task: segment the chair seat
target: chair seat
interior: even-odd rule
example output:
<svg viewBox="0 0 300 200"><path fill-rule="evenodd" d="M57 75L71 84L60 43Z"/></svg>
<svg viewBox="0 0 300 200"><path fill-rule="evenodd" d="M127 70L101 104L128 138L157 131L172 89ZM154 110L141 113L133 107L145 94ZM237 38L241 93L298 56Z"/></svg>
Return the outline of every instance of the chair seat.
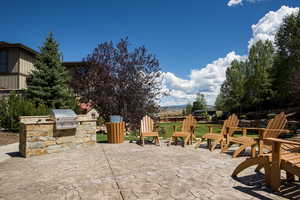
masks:
<svg viewBox="0 0 300 200"><path fill-rule="evenodd" d="M189 132L173 132L175 133L171 136L174 137L187 137L191 135L191 133Z"/></svg>
<svg viewBox="0 0 300 200"><path fill-rule="evenodd" d="M251 143L256 141L252 138L248 137L238 137L236 138L232 137L231 140L233 142L241 144L248 143L250 142Z"/></svg>
<svg viewBox="0 0 300 200"><path fill-rule="evenodd" d="M144 132L140 134L145 137L147 136L151 137L152 136L159 136L158 133L159 132Z"/></svg>
<svg viewBox="0 0 300 200"><path fill-rule="evenodd" d="M223 138L223 135L216 133L207 133L203 135L202 138L205 139L210 139L215 140Z"/></svg>

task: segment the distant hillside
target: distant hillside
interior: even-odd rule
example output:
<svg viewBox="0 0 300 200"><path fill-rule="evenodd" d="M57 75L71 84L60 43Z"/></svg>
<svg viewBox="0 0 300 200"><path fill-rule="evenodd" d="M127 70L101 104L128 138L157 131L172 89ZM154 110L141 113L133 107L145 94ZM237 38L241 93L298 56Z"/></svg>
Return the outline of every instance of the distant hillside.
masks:
<svg viewBox="0 0 300 200"><path fill-rule="evenodd" d="M161 107L161 110L181 110L185 108L187 106L185 105L176 105L172 106L165 106Z"/></svg>
<svg viewBox="0 0 300 200"><path fill-rule="evenodd" d="M182 110L186 108L186 105L176 105L172 106L163 106L162 105L161 110L166 111L167 111ZM207 105L207 109L210 110L214 110L215 108L215 106L209 105Z"/></svg>

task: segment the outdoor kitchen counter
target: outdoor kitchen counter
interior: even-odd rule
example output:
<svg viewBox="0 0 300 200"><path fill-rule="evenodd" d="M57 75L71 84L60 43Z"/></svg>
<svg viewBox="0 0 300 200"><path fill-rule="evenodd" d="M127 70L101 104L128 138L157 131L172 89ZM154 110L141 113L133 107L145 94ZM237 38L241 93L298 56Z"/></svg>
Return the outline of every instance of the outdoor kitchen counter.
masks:
<svg viewBox="0 0 300 200"><path fill-rule="evenodd" d="M23 157L27 157L45 154L54 153L65 151L72 148L77 148L83 146L91 145L96 143L96 119L92 119L85 115L77 115L76 120L78 123L78 127L71 129L57 130L55 124L55 120L50 116L24 116L20 117L20 138L19 151Z"/></svg>
<svg viewBox="0 0 300 200"><path fill-rule="evenodd" d="M53 124L55 123L51 116L49 115L45 116L21 116L20 119L20 123L23 124ZM90 118L86 115L77 115L77 121L80 122L94 122L98 121L96 119L92 119Z"/></svg>

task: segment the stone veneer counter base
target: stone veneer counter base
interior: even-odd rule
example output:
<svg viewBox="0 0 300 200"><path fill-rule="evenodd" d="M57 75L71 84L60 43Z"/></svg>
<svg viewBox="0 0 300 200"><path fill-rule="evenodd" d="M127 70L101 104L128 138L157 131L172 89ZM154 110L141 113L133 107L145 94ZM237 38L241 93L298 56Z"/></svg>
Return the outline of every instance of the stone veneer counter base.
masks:
<svg viewBox="0 0 300 200"><path fill-rule="evenodd" d="M78 126L76 129L56 130L54 121L52 121L50 116L25 116L21 117L20 142L19 147L19 151L22 156L28 157L45 154L55 153L82 146L87 146L96 143L96 119L91 119L84 115L77 115Z"/></svg>

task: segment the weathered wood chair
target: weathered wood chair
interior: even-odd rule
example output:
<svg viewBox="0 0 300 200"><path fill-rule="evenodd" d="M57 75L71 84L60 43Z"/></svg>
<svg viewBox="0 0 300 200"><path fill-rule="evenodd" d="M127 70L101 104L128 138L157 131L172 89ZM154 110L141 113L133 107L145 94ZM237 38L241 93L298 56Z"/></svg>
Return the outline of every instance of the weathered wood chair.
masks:
<svg viewBox="0 0 300 200"><path fill-rule="evenodd" d="M290 141L292 140L286 140L275 138L266 138L265 141L272 144L271 153L263 153L259 155L257 159L259 159L265 170L265 179L266 185L271 187L275 191L280 191L281 187L281 170L286 171L286 177L288 181L294 181L296 176L300 177L300 142Z"/></svg>
<svg viewBox="0 0 300 200"><path fill-rule="evenodd" d="M266 141L272 143L272 154L268 156L268 158L269 162L265 162L267 166L268 172L266 175L266 180L267 184L271 186L271 188L275 191L280 191L281 187L281 170L282 170L286 171L287 179L287 180L292 181L294 181L294 177L295 175L299 177L300 177L300 153L299 149L300 145L300 142L290 141L291 140L286 140L275 138L267 138ZM290 147L287 151L286 146Z"/></svg>
<svg viewBox="0 0 300 200"><path fill-rule="evenodd" d="M174 125L174 132L171 137L169 141L169 144L171 144L174 138L174 140L175 144L177 144L177 140L178 138L182 138L184 140L183 145L183 146L187 144L188 144L189 141L192 145L192 139L197 140L195 135L194 132L195 129L197 124L197 120L191 115L188 115L183 121L181 128L181 132L180 130L178 133L176 125L175 127Z"/></svg>
<svg viewBox="0 0 300 200"><path fill-rule="evenodd" d="M158 132L155 132L154 129L154 123L152 119L147 115L143 117L141 121L140 134L140 140L142 147L144 144L144 138L147 137L153 137L155 142L155 144L156 144L160 145L160 141Z"/></svg>
<svg viewBox="0 0 300 200"><path fill-rule="evenodd" d="M243 135L239 137L235 137L234 135L234 131L233 131L229 134L227 134L227 140L226 138L227 143L223 150L225 151L233 144L237 144L241 146L236 150L235 150L233 154L233 158L237 157L240 153L246 150L247 148L257 144L259 142L258 141L251 137L247 136L247 131L250 130L257 130L259 133L260 137L259 144L261 148L260 147L261 152L265 148L270 150L271 146L265 142L264 142L263 138L276 138L280 135L281 131L285 126L287 122L286 116L282 111L281 113L276 115L274 119L270 120L266 128L237 128L240 130L242 129Z"/></svg>
<svg viewBox="0 0 300 200"><path fill-rule="evenodd" d="M266 163L268 160L265 159L266 155L269 159L270 153L271 149L272 151L272 146L270 142L265 139L268 138L276 138L282 133L289 133L289 130L282 129L286 126L287 121L286 116L284 113L280 113L273 118L275 119L270 120L268 124L267 128L250 128L253 130L259 130L260 135L258 139L257 140L253 139L255 141L251 143L251 156L252 157L248 158L237 166L232 175L232 176L236 176L245 169L249 167L257 165L257 167L254 171L258 171L262 168L267 166ZM258 144L258 152L256 151L256 147ZM287 149L289 148L286 145ZM246 129L249 130L249 128ZM265 170L266 172L266 167Z"/></svg>
<svg viewBox="0 0 300 200"><path fill-rule="evenodd" d="M226 136L229 132L233 130L231 127L237 127L239 123L239 121L238 117L234 114L233 114L229 116L228 119L224 121L223 126L221 125L208 125L209 131L209 133L207 133L202 136L202 140L199 140L195 146L197 148L204 139L208 140L207 141L208 149L209 147L210 151L214 151L214 150L218 144L220 144L222 151L226 141ZM213 133L213 128L221 128L221 133ZM213 145L212 143L213 140Z"/></svg>

